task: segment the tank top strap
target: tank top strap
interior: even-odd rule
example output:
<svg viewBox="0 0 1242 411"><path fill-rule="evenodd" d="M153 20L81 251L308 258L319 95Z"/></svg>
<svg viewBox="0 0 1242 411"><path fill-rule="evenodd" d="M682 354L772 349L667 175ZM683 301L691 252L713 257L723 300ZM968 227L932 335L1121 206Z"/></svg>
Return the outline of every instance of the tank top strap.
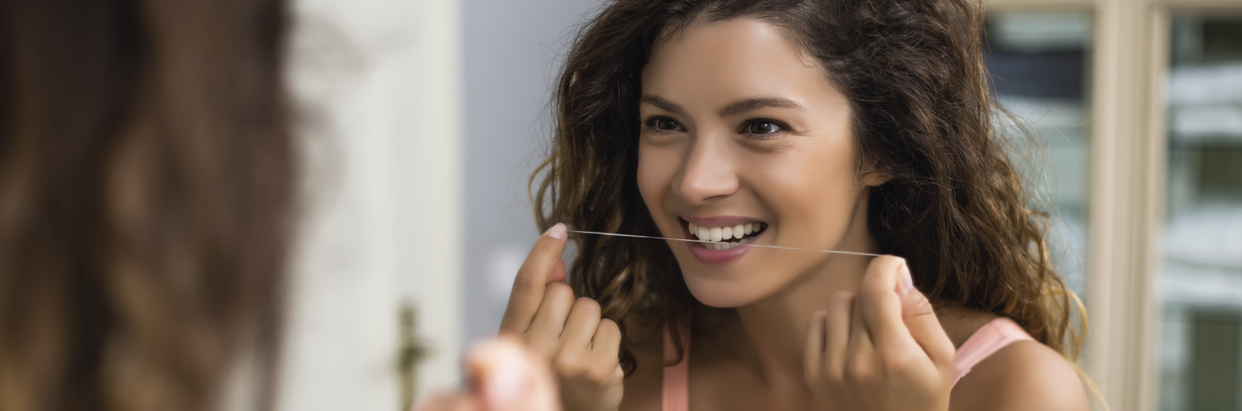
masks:
<svg viewBox="0 0 1242 411"><path fill-rule="evenodd" d="M998 317L982 326L973 334L957 349L953 367L953 386L975 366L993 354L1011 344L1019 341L1034 340L1021 326L1008 318Z"/></svg>
<svg viewBox="0 0 1242 411"><path fill-rule="evenodd" d="M688 386L688 367L690 355L689 332L681 332L684 351L680 361L670 366L665 366L663 370L662 395L662 411L689 411ZM671 363L677 359L676 347L670 332L666 329L664 333L664 354L665 363Z"/></svg>

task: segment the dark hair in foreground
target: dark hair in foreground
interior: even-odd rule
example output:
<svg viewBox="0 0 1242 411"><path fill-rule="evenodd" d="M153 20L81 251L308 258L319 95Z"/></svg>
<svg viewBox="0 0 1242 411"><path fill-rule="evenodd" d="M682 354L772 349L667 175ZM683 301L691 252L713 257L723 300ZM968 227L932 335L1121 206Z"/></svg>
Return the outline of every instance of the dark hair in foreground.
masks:
<svg viewBox="0 0 1242 411"><path fill-rule="evenodd" d="M246 358L258 358L259 408L268 408L281 326L283 274L293 192L293 155L282 80L285 18L284 0L6 0L0 7L0 409L8 411L59 410L206 410L218 408L227 377Z"/></svg>
<svg viewBox="0 0 1242 411"><path fill-rule="evenodd" d="M861 157L892 177L887 183L871 189L867 223L882 252L907 258L917 286L936 304L977 309L1014 319L1036 339L1074 361L1082 344L1081 331L1071 322L1072 308L1081 305L1049 262L1045 241L1046 217L1027 208L1021 177L1006 156L1004 143L992 119L998 108L990 95L981 55L981 6L965 0L615 0L585 26L567 58L555 95L555 130L550 155L536 174L546 173L532 200L540 229L561 221L577 229L645 235L660 235L637 190L636 177L641 72L654 47L694 23L745 17L763 20L783 30L790 41L818 60L829 79L851 101L852 127ZM667 327L676 334L698 304L690 295L669 248L661 242L626 241L602 236L575 236L579 255L569 274L578 294L599 300L605 317L616 320L625 330L621 363L632 373L637 347Z"/></svg>

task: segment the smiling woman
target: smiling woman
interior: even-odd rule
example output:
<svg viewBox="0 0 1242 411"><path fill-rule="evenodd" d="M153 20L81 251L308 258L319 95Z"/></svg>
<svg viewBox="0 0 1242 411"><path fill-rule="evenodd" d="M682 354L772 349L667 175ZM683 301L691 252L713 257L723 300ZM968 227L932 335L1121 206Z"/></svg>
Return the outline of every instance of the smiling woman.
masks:
<svg viewBox="0 0 1242 411"><path fill-rule="evenodd" d="M722 241L722 230L741 224L762 226L759 232L751 234L751 243L864 252L877 251L866 227L865 187L883 182L879 173L868 173L865 181L857 174L857 149L851 134L849 103L811 59L806 59L773 26L753 18L694 24L656 48L643 72L639 112L643 125L638 142L637 184L644 203L662 233L683 236L690 224L709 232L711 241ZM697 244L671 246L687 285L697 300L711 307L741 307L770 296L800 276L812 281L836 282L832 289L857 289L857 282L845 276L805 275L829 261L817 254L728 247ZM853 257L833 257L855 265L866 261ZM799 287L808 292L820 293L819 287ZM801 323L814 309L798 315ZM661 127L667 122L677 127Z"/></svg>
<svg viewBox="0 0 1242 411"><path fill-rule="evenodd" d="M563 379L566 409L713 409L1087 409L1085 392L1073 365L1080 342L1070 320L1076 298L1048 261L1041 215L1026 208L1022 180L1007 159L991 120L994 108L980 61L980 8L964 1L622 0L613 2L585 27L569 55L556 93L556 130L534 203L538 224L549 229L520 271L501 332L521 334L548 357ZM555 257L568 238L561 222L580 230L708 241L654 241L578 235L578 260L567 270ZM741 244L891 254L877 258L752 247Z"/></svg>

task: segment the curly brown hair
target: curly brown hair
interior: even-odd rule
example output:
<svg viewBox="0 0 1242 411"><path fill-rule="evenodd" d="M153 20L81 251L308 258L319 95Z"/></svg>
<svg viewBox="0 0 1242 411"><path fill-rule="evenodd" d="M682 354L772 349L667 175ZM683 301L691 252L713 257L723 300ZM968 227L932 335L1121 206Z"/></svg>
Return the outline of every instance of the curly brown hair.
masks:
<svg viewBox="0 0 1242 411"><path fill-rule="evenodd" d="M575 229L660 236L635 184L642 70L656 45L695 22L712 22L744 17L759 19L783 31L790 41L818 60L827 76L851 103L853 133L863 159L892 178L883 185L871 188L867 225L882 252L907 258L917 287L939 305L976 309L1013 319L1039 341L1074 361L1082 344L1082 327L1074 327L1073 308L1082 306L1049 261L1045 240L1046 215L1027 208L1022 178L1010 161L993 116L1002 111L991 96L981 54L982 6L965 0L616 0L585 25L569 53L554 97L555 127L550 154L531 179L543 178L531 199L539 228L563 221ZM628 373L636 369L636 348L665 329L675 333L686 327L691 311L701 308L690 294L667 244L594 236L575 236L578 254L569 279L578 293L600 302L604 316L618 322L626 333L620 357Z"/></svg>
<svg viewBox="0 0 1242 411"><path fill-rule="evenodd" d="M286 0L6 0L0 4L0 409L7 411L65 410L206 411L222 406L226 380L240 364L252 365L258 409L271 408L284 307L284 267L295 192L295 142L289 130L284 83Z"/></svg>

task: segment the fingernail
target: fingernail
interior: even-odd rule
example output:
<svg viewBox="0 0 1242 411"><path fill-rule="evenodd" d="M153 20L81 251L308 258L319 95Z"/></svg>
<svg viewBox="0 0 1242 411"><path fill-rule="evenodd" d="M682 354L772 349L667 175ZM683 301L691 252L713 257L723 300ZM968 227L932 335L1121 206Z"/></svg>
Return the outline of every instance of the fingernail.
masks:
<svg viewBox="0 0 1242 411"><path fill-rule="evenodd" d="M550 228L545 234L551 237L558 239L564 239L566 234L566 226L562 223L558 223Z"/></svg>
<svg viewBox="0 0 1242 411"><path fill-rule="evenodd" d="M908 291L914 288L910 271L906 264L902 264L900 268L901 276L901 280L903 291Z"/></svg>

